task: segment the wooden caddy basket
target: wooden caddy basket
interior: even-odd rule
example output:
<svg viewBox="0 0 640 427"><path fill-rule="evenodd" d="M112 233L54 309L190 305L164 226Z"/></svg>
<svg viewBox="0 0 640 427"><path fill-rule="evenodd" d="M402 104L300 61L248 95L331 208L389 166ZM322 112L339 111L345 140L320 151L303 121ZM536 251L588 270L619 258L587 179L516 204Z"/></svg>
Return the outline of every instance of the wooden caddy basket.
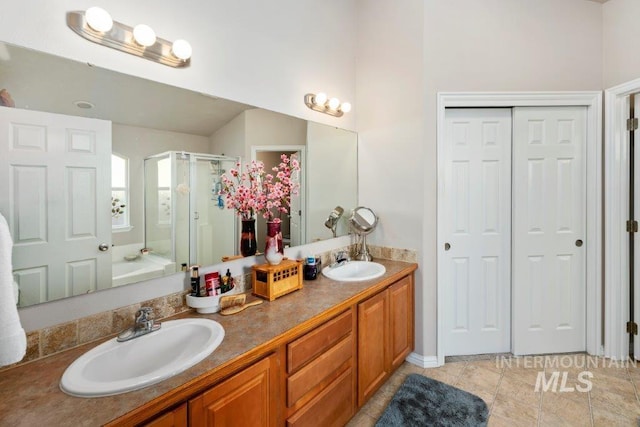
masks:
<svg viewBox="0 0 640 427"><path fill-rule="evenodd" d="M288 259L275 266L267 264L257 265L252 266L252 275L253 295L272 301L279 297L302 288L303 284L302 261L288 260Z"/></svg>

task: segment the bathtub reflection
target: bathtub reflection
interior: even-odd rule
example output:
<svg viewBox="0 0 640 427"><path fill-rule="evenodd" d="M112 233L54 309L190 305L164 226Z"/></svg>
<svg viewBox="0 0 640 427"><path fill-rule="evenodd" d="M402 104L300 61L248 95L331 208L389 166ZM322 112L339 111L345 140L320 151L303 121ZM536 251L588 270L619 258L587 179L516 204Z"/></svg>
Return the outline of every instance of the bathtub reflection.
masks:
<svg viewBox="0 0 640 427"><path fill-rule="evenodd" d="M159 277L176 272L175 263L161 257L150 254L139 257L132 261L128 261L124 260L113 262L112 267L112 286L114 287Z"/></svg>

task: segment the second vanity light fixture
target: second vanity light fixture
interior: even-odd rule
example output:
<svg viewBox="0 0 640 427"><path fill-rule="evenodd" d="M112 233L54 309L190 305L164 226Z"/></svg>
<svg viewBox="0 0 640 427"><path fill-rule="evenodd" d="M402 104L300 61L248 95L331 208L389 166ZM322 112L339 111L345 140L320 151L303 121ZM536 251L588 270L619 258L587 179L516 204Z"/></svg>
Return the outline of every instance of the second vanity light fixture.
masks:
<svg viewBox="0 0 640 427"><path fill-rule="evenodd" d="M113 20L108 12L98 7L92 7L84 11L73 11L67 13L67 23L69 27L82 37L96 43L151 60L173 67L184 67L189 65L193 49L187 41L179 39L172 43L166 40L157 37L153 29L146 25L140 24L132 28Z"/></svg>
<svg viewBox="0 0 640 427"><path fill-rule="evenodd" d="M305 95L304 100L305 104L312 110L325 113L333 116L340 117L345 113L351 112L351 104L347 102L341 103L338 98L330 98L329 100L325 93L320 92L316 94L309 93Z"/></svg>

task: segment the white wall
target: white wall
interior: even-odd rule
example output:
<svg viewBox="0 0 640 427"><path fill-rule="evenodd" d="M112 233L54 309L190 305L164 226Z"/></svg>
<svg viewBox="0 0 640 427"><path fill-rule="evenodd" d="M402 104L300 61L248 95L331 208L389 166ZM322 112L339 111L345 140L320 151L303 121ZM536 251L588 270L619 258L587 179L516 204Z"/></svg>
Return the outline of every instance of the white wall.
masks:
<svg viewBox="0 0 640 427"><path fill-rule="evenodd" d="M368 243L416 250L422 253L423 205L424 195L423 171L425 166L424 87L425 74L423 46L424 16L424 0L384 1L358 0L357 43L356 114L358 133L359 205L372 208L379 217L378 227L368 238ZM425 347L424 338L435 334L435 328L425 332L424 312L436 308L427 298L423 284L424 268L421 264L416 276L416 352L424 355L425 348L430 352L432 347Z"/></svg>
<svg viewBox="0 0 640 427"><path fill-rule="evenodd" d="M187 4L173 0L140 1L116 0L97 2L93 0L59 0L53 1L21 0L3 2L0 18L0 41L9 42L126 73L312 120L352 129L354 125L353 115L337 118L311 111L303 103L303 96L309 92L324 91L343 100L354 100L354 40L351 36L354 17L354 0L272 0L268 1L246 0L192 0ZM115 20L131 26L143 22L153 27L159 37L169 40L184 38L192 44L194 52L190 68L175 69L148 61L92 43L78 36L65 25L67 11L84 10L92 6L100 6L108 10Z"/></svg>
<svg viewBox="0 0 640 427"><path fill-rule="evenodd" d="M604 56L603 60L604 88L609 88L636 79L640 77L640 57L637 47L640 36L640 0L610 0L602 6L603 12L603 32Z"/></svg>
<svg viewBox="0 0 640 427"><path fill-rule="evenodd" d="M294 117L260 109L252 109L244 112L245 116L245 137L246 151L243 160L251 161L251 148L255 146L278 145L305 145L307 122Z"/></svg>
<svg viewBox="0 0 640 427"><path fill-rule="evenodd" d="M210 136L210 147L211 153L221 155L236 157L243 157L245 154L245 112L239 114L222 127L217 130L214 134Z"/></svg>
<svg viewBox="0 0 640 427"><path fill-rule="evenodd" d="M372 235L372 241L381 245L418 249L420 266L417 281L416 352L423 355L436 355L436 96L439 91L507 91L602 90L602 4L580 0L409 0L394 2L358 0L357 75L356 80L357 128L359 132L360 203L372 207L380 216L380 229ZM376 173L385 166L385 174Z"/></svg>

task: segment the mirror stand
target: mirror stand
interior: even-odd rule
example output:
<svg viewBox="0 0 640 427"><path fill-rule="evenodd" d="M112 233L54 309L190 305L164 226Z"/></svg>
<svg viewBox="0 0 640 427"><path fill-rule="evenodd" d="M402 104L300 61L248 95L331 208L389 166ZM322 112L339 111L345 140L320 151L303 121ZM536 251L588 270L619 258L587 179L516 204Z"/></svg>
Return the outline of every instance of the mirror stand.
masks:
<svg viewBox="0 0 640 427"><path fill-rule="evenodd" d="M361 241L359 249L355 257L356 260L363 261L372 261L372 257L368 250L368 248L366 242L366 234L361 236Z"/></svg>
<svg viewBox="0 0 640 427"><path fill-rule="evenodd" d="M360 261L372 261L372 257L368 250L366 242L366 236L374 230L378 223L378 219L374 212L370 209L365 207L358 207L353 211L349 221L351 227L354 231L361 239L360 246L355 258Z"/></svg>

